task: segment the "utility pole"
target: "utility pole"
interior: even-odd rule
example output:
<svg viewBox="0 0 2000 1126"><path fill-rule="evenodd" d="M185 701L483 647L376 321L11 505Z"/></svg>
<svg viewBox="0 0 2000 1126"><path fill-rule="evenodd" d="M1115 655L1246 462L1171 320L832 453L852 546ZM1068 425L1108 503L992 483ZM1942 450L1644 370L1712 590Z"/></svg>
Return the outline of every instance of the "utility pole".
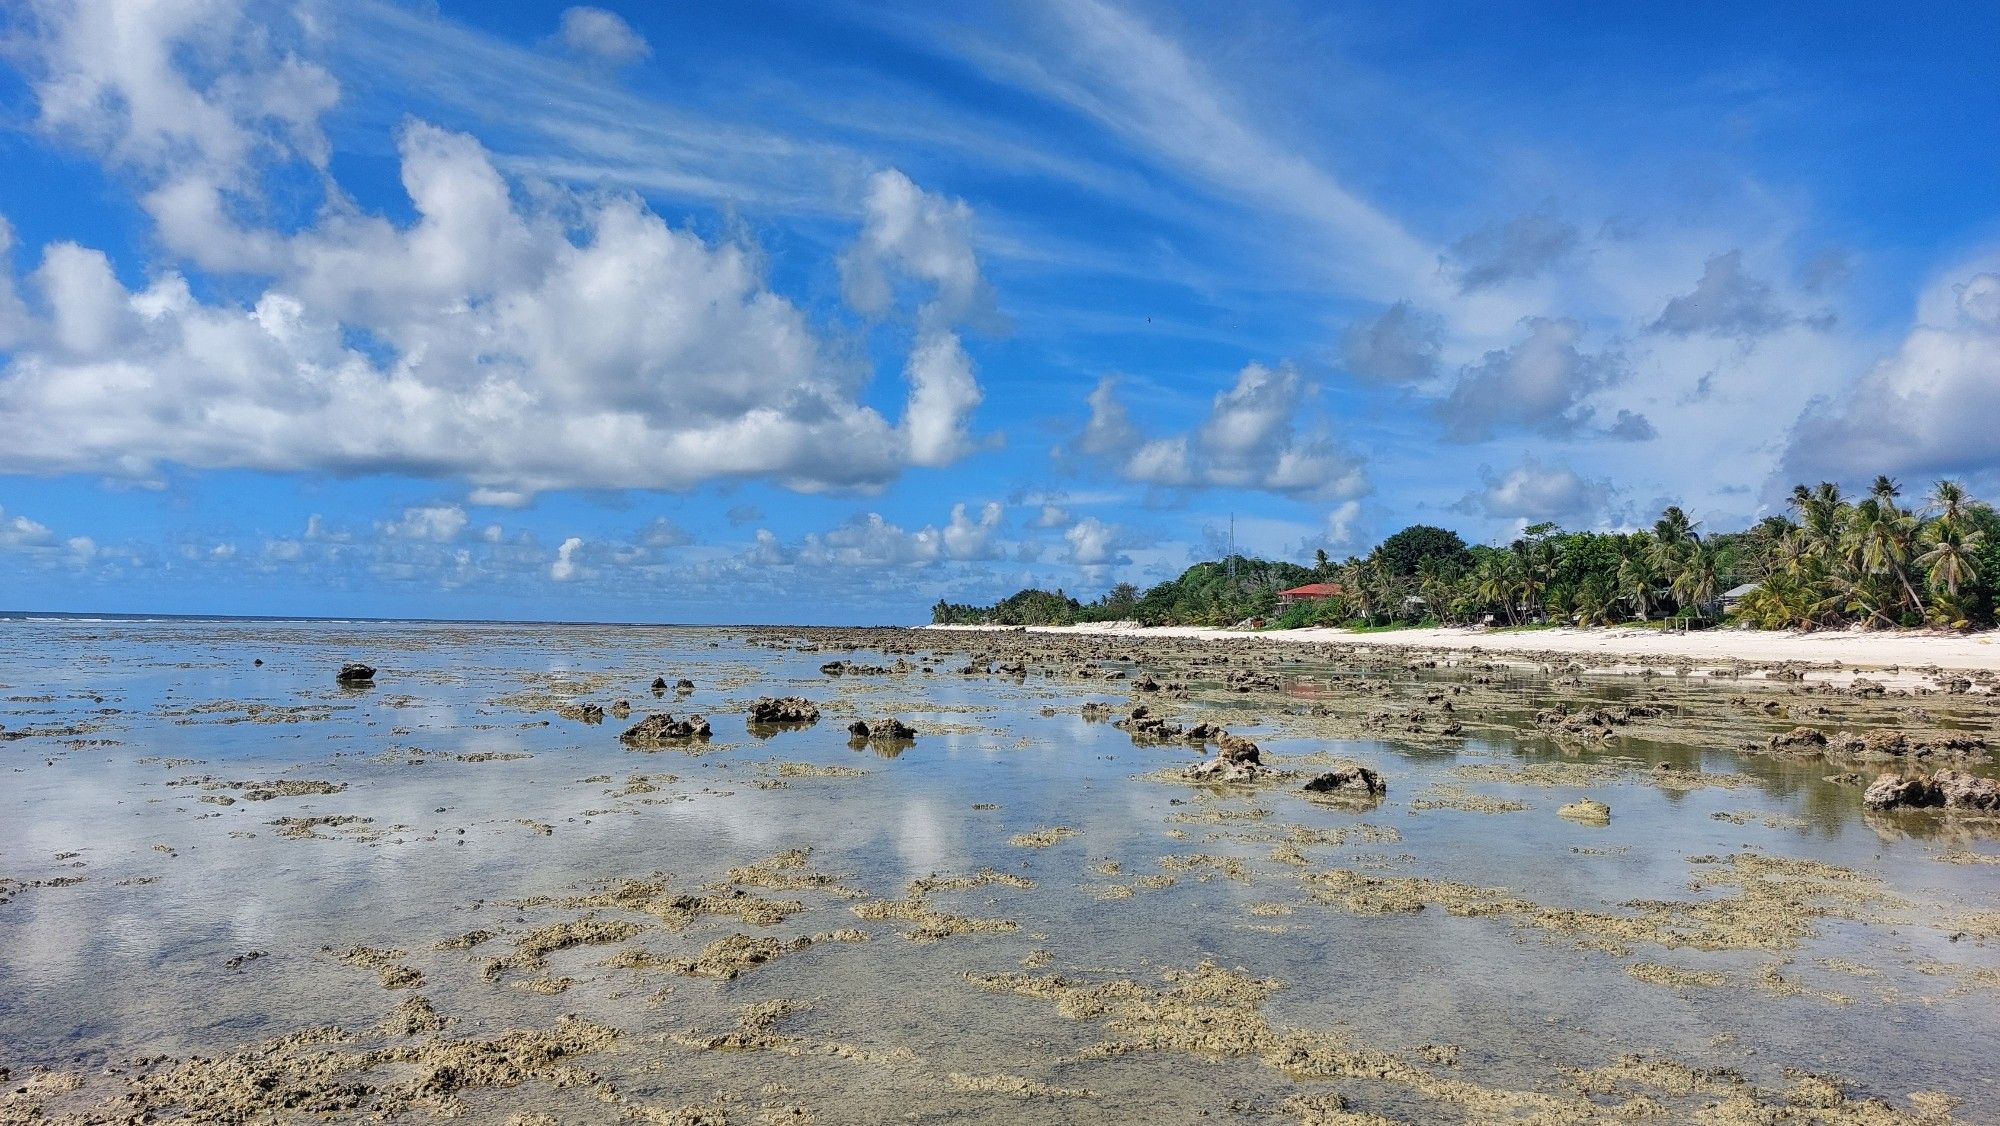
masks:
<svg viewBox="0 0 2000 1126"><path fill-rule="evenodd" d="M1228 576L1233 580L1236 576L1236 558L1237 554L1234 527L1234 516L1233 510L1229 517L1228 552L1226 566Z"/></svg>

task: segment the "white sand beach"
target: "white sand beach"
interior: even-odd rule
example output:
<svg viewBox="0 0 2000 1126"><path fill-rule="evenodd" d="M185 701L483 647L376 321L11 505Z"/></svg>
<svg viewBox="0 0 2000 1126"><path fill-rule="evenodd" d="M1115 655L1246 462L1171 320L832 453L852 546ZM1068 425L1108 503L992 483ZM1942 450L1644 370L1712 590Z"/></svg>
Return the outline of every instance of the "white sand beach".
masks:
<svg viewBox="0 0 2000 1126"><path fill-rule="evenodd" d="M1838 681L1864 669L1873 673L1931 668L1964 672L2000 670L2000 632L1957 634L1926 631L1838 631L1807 633L1720 629L1686 633L1617 628L1498 631L1463 628L1422 628L1366 633L1330 628L1254 632L1203 627L1144 627L1128 621L1057 627L1029 627L1038 631L1119 636L1234 639L1246 644L1311 644L1474 651L1497 655L1564 653L1633 659L1634 665L1693 662L1774 664L1784 662L1841 666L1841 672L1822 671L1810 679ZM992 626L934 627L929 628L1006 629Z"/></svg>

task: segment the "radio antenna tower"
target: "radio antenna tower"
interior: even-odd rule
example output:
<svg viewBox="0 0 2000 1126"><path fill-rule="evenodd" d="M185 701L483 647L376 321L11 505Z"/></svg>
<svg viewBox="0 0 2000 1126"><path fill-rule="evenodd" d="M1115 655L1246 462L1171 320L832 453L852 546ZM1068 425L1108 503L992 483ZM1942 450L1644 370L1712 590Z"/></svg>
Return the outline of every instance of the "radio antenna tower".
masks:
<svg viewBox="0 0 2000 1126"><path fill-rule="evenodd" d="M1233 580L1236 576L1236 545L1234 527L1234 516L1233 511L1229 517L1228 550L1226 565L1228 576Z"/></svg>

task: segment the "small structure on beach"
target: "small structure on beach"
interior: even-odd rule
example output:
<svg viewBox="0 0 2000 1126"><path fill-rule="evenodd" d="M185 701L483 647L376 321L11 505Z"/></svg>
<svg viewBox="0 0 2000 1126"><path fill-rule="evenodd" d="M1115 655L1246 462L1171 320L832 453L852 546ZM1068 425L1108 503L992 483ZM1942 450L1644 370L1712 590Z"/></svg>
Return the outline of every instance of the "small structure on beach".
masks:
<svg viewBox="0 0 2000 1126"><path fill-rule="evenodd" d="M1760 589L1761 583L1745 583L1732 588L1722 593L1718 599L1720 610L1725 614L1732 612L1743 599Z"/></svg>
<svg viewBox="0 0 2000 1126"><path fill-rule="evenodd" d="M1282 591L1277 596L1278 605L1282 607L1304 602L1317 601L1340 596L1343 592L1341 585L1334 583L1310 583Z"/></svg>

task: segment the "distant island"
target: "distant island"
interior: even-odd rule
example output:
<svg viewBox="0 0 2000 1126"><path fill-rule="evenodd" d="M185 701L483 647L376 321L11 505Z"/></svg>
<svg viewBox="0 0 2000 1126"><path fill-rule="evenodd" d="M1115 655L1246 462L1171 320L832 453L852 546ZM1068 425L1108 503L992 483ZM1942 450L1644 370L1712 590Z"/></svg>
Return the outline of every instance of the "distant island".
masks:
<svg viewBox="0 0 2000 1126"><path fill-rule="evenodd" d="M1599 626L1655 624L1700 628L1723 623L1766 630L1938 628L1963 631L1992 628L2000 577L2000 513L1953 480L1938 481L1920 501L1906 505L1900 485L1884 475L1862 496L1850 498L1834 483L1794 487L1787 516L1771 516L1741 531L1705 533L1679 506L1667 507L1650 530L1621 533L1571 532L1548 523L1531 526L1505 548L1466 544L1454 531L1424 524L1406 527L1363 556L1335 562L1322 550L1311 564L1238 556L1200 563L1146 591L1123 582L1085 603L1060 590L1025 589L986 607L941 601L932 608L933 625L1043 626L1132 620L1143 625L1294 629L1315 626L1375 630L1425 626Z"/></svg>

